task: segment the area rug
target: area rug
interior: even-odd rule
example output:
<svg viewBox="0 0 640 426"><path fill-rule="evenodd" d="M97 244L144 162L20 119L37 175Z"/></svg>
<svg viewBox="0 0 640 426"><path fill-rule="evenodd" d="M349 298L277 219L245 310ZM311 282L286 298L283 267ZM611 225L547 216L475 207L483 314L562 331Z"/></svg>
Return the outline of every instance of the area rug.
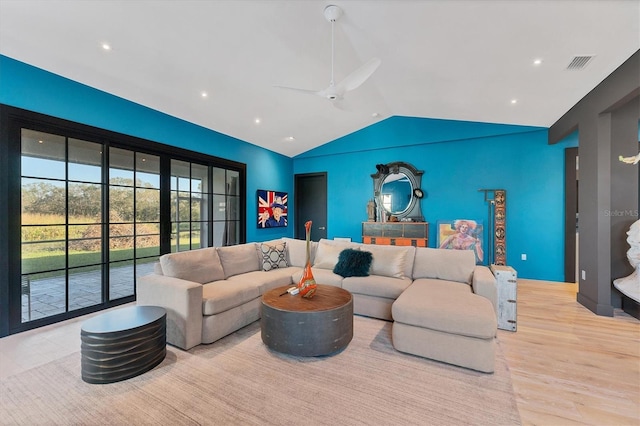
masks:
<svg viewBox="0 0 640 426"><path fill-rule="evenodd" d="M201 345L187 352L168 346L167 357L159 366L140 376L121 382L103 385L92 385L81 381L80 352L1 380L0 386L0 424L26 425L296 425L518 425L520 421L507 364L502 354L497 354L495 374L486 374L397 352L391 346L391 322L356 316L354 320L354 338L347 348L331 356L312 358L287 356L270 350L262 343L258 321L210 345Z"/></svg>

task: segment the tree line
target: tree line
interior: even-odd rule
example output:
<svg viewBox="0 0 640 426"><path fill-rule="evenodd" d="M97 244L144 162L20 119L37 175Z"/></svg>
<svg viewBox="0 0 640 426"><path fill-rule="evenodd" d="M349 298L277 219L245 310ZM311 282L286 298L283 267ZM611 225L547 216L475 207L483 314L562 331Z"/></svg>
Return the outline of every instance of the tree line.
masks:
<svg viewBox="0 0 640 426"><path fill-rule="evenodd" d="M22 187L22 209L23 213L41 214L64 215L67 210L70 217L100 218L102 213L102 184L78 183L69 182L68 189L61 185L48 181L30 182ZM110 181L109 189L109 210L123 222L131 222L135 221L150 222L159 221L159 191L152 186L139 181L136 182L136 188L133 188L133 179L115 178ZM134 207L134 190L136 191Z"/></svg>

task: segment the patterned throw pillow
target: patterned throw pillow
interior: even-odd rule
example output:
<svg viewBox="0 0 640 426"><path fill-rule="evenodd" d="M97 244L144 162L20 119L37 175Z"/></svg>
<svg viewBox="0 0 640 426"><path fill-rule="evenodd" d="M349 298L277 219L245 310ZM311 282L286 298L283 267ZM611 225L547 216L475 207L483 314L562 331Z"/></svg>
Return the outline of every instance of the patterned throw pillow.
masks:
<svg viewBox="0 0 640 426"><path fill-rule="evenodd" d="M339 255L337 264L333 270L334 273L344 277L359 276L369 276L369 271L373 258L371 252L351 249L342 250Z"/></svg>
<svg viewBox="0 0 640 426"><path fill-rule="evenodd" d="M280 242L282 243L270 244L261 243L260 248L260 252L263 271L269 271L275 269L288 267L286 256L286 242Z"/></svg>

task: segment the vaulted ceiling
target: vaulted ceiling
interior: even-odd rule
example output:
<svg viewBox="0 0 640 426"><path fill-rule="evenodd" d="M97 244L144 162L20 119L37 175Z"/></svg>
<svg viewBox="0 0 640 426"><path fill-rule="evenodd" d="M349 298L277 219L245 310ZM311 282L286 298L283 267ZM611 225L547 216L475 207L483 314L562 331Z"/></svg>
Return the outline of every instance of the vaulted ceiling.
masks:
<svg viewBox="0 0 640 426"><path fill-rule="evenodd" d="M185 120L292 157L393 115L463 120L548 127L640 48L640 1L558 0L554 1L458 0L370 0L308 0L167 0L161 1L129 0L0 0L0 53L7 56ZM339 5L344 15L335 22L335 83L372 58L380 58L381 65L363 85L345 95L343 109L335 108L329 99L273 87L277 85L316 90L327 88L331 78L331 25L322 13L328 4ZM570 67L575 57L585 57L585 63Z"/></svg>

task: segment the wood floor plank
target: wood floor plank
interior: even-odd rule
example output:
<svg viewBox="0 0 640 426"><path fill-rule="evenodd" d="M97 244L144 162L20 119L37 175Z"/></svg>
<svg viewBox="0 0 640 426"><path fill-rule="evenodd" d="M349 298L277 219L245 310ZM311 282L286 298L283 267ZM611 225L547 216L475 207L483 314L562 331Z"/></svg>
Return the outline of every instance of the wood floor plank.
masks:
<svg viewBox="0 0 640 426"><path fill-rule="evenodd" d="M498 339L509 365L520 414L524 425L640 425L640 321L619 310L615 311L614 317L603 317L594 314L576 301L577 284L560 283L518 279L518 305L517 332L498 330Z"/></svg>

